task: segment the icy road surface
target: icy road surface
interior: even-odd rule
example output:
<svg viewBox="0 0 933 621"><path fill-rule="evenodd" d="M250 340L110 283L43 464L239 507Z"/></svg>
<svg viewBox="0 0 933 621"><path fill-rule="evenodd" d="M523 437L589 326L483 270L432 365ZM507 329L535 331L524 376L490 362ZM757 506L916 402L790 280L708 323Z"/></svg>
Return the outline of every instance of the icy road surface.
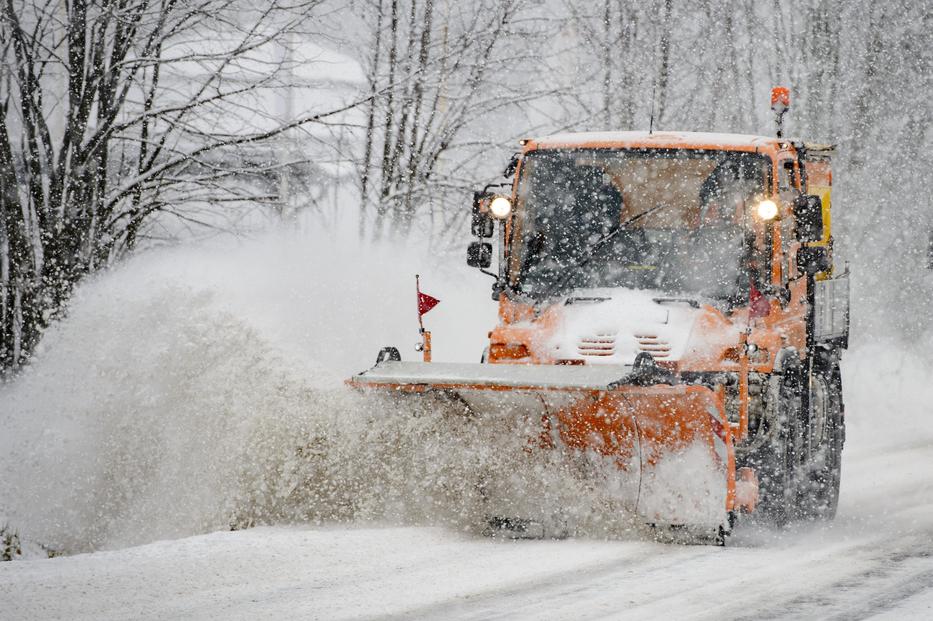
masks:
<svg viewBox="0 0 933 621"><path fill-rule="evenodd" d="M877 389L867 382L849 387L849 433L844 466L844 487L838 519L831 525L804 524L783 533L749 525L739 529L726 548L599 540L531 541L490 540L439 528L263 528L214 534L70 557L0 564L0 609L17 619L217 618L230 619L283 618L352 619L368 618L446 619L727 618L933 619L933 426L922 417L924 393L901 393L900 408L883 407ZM887 415L881 426L866 422L871 411Z"/></svg>

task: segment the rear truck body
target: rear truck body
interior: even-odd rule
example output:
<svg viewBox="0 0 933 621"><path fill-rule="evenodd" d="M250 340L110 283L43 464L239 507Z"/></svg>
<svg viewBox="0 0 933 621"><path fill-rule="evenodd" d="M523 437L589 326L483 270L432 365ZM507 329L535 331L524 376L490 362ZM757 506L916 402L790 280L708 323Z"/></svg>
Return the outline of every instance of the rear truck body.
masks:
<svg viewBox="0 0 933 621"><path fill-rule="evenodd" d="M844 425L839 359L848 342L848 272L833 263L831 222L832 146L758 136L677 132L568 133L526 141L507 171L512 191L496 195L486 189L473 197L472 232L481 239L469 245L468 263L485 270L498 257L493 293L500 315L480 364L402 362L393 351L347 383L364 390L454 395L479 416L522 415L540 419L542 443L565 450L594 452L615 462L631 482L630 506L645 524L710 533L720 542L739 514L756 512L781 525L799 518L833 518L838 500Z"/></svg>

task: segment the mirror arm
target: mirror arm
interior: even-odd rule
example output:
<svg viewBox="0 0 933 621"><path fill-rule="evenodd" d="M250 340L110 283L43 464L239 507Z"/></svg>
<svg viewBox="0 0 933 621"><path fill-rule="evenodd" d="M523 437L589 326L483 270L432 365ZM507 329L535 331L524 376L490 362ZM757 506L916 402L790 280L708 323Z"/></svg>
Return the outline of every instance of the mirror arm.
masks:
<svg viewBox="0 0 933 621"><path fill-rule="evenodd" d="M511 187L512 184L509 182L492 182L484 186L481 192L484 194L488 194L490 188L501 187Z"/></svg>
<svg viewBox="0 0 933 621"><path fill-rule="evenodd" d="M521 155L520 153L516 153L512 155L509 163L504 171L503 175L506 179L512 177L519 164Z"/></svg>

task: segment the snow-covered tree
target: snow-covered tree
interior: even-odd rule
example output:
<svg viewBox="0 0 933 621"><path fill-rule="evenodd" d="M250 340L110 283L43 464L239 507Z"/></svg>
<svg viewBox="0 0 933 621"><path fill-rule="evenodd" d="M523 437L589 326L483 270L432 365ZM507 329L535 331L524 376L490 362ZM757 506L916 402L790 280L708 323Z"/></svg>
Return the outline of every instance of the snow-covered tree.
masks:
<svg viewBox="0 0 933 621"><path fill-rule="evenodd" d="M248 216L256 206L279 203L281 170L309 158L292 161L275 155L283 151L276 140L287 131L337 114L353 105L335 104L326 112L303 109L285 119L277 106L280 91L294 78L293 69L313 63L300 55L321 1L247 3L236 0L99 0L5 0L0 7L0 369L14 368L28 357L43 327L59 312L77 282L146 238L164 236L183 226L221 227Z"/></svg>

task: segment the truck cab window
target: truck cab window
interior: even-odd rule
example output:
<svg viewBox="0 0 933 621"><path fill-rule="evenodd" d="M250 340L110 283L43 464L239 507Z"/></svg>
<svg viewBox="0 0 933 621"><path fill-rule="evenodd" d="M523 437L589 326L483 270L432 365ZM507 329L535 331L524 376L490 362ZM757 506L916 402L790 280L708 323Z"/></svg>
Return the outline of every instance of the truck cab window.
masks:
<svg viewBox="0 0 933 621"><path fill-rule="evenodd" d="M747 294L751 265L748 214L750 206L764 194L769 164L767 158L746 152L667 150L551 150L528 153L520 182L510 249L510 281L513 289L529 296L563 293L574 288L625 287L655 290L667 294L688 294L726 302ZM644 214L602 247L589 259L591 246L626 221ZM554 291L555 283L565 291Z"/></svg>

